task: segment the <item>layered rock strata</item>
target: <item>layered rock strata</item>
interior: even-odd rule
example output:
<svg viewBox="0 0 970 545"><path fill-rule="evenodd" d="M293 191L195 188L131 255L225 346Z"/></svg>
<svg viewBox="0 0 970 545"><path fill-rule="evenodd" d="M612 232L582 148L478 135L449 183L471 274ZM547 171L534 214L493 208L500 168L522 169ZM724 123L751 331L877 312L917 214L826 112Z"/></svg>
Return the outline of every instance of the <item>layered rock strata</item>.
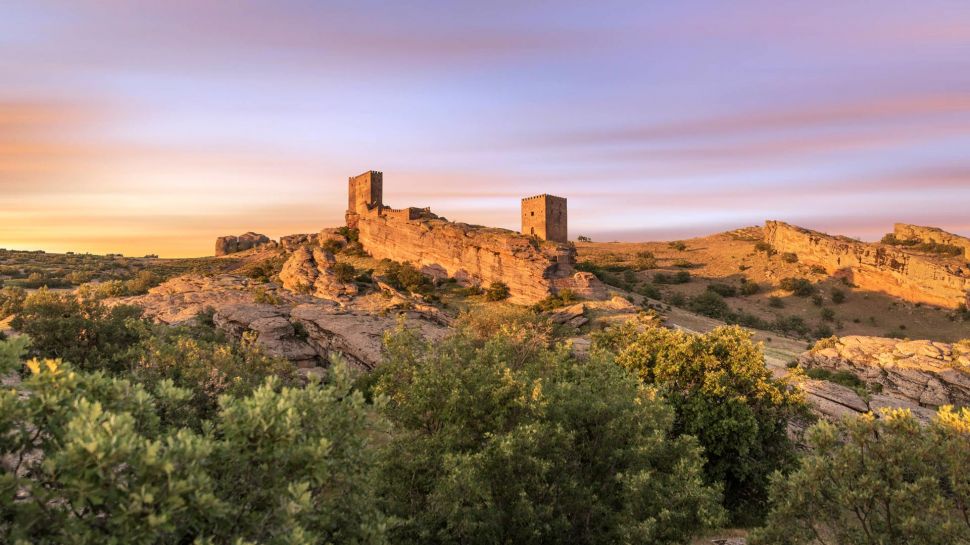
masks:
<svg viewBox="0 0 970 545"><path fill-rule="evenodd" d="M312 294L319 298L344 301L357 294L358 290L356 283L341 281L334 271L336 260L332 253L318 247L312 248L305 246L299 246L290 256L283 266L279 275L280 280L285 288L296 293L307 293Z"/></svg>
<svg viewBox="0 0 970 545"><path fill-rule="evenodd" d="M970 406L970 341L952 344L921 340L910 341L876 337L846 336L825 344L802 355L798 360L799 366L808 369L817 368L833 371L847 371L869 384L879 384L880 396L888 396L909 405L935 409L943 405Z"/></svg>
<svg viewBox="0 0 970 545"><path fill-rule="evenodd" d="M963 248L965 258L970 259L970 238L965 237L950 233L938 228L900 223L895 223L893 235L899 240L908 241L917 241L923 243L934 243L954 246Z"/></svg>
<svg viewBox="0 0 970 545"><path fill-rule="evenodd" d="M899 247L861 242L843 237L837 237L775 221L767 221L764 230L764 240L779 252L789 252L797 254L800 262L824 267L829 274L846 279L862 289L883 292L913 302L930 304L946 308L955 308L970 303L970 270L962 260L950 260L915 254Z"/></svg>
<svg viewBox="0 0 970 545"><path fill-rule="evenodd" d="M426 273L439 277L453 277L466 284L488 285L494 282L502 282L509 286L512 302L533 303L568 288L581 297L593 299L606 298L606 287L591 274L574 270L575 250L572 245L541 241L502 229L480 227L446 221L422 209L423 214L385 214L376 209L359 216L358 225L362 245L374 258L413 263Z"/></svg>

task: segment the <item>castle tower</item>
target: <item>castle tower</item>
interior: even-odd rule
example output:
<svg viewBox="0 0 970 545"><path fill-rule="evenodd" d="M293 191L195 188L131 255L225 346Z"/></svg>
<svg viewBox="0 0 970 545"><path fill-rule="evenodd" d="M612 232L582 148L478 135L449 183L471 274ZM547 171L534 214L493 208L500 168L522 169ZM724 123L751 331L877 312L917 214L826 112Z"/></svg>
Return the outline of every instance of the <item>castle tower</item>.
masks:
<svg viewBox="0 0 970 545"><path fill-rule="evenodd" d="M568 242L567 215L567 200L561 197L544 194L522 199L522 234L556 242Z"/></svg>
<svg viewBox="0 0 970 545"><path fill-rule="evenodd" d="M372 209L382 207L382 172L376 171L368 171L357 176L349 177L348 190L348 208L345 216L348 227L356 228L361 215Z"/></svg>

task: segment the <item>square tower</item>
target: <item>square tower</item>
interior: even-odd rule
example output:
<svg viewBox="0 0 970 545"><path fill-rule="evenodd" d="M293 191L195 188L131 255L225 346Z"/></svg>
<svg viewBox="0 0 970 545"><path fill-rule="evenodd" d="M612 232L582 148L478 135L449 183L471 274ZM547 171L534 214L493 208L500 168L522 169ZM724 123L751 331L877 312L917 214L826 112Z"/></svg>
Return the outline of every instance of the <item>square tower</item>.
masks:
<svg viewBox="0 0 970 545"><path fill-rule="evenodd" d="M348 188L348 208L346 214L347 227L356 228L360 215L374 208L380 208L382 204L382 172L376 171L368 171L357 176L349 177Z"/></svg>
<svg viewBox="0 0 970 545"><path fill-rule="evenodd" d="M568 242L567 215L567 199L556 196L544 194L522 199L522 234L556 242Z"/></svg>

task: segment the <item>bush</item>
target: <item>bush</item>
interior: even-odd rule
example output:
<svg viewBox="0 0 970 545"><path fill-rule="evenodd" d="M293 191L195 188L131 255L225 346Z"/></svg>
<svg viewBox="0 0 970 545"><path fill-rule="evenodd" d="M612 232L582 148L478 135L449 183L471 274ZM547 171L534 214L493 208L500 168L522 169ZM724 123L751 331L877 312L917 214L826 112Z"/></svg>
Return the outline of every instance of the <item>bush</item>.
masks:
<svg viewBox="0 0 970 545"><path fill-rule="evenodd" d="M662 294L660 290L654 285L650 283L645 283L637 288L636 292L641 295L648 298L659 300L662 298Z"/></svg>
<svg viewBox="0 0 970 545"><path fill-rule="evenodd" d="M784 302L780 297L776 296L770 296L768 300L768 305L773 308L784 308Z"/></svg>
<svg viewBox="0 0 970 545"><path fill-rule="evenodd" d="M689 268L693 268L694 264L687 260L683 259L678 259L673 262L673 266L675 267L688 269Z"/></svg>
<svg viewBox="0 0 970 545"><path fill-rule="evenodd" d="M693 312L714 318L723 318L729 314L730 310L726 302L720 295L713 291L706 291L696 296L690 298L687 308Z"/></svg>
<svg viewBox="0 0 970 545"><path fill-rule="evenodd" d="M830 337L834 334L833 330L829 326L824 324L820 324L812 331L812 336L818 339L822 339Z"/></svg>
<svg viewBox="0 0 970 545"><path fill-rule="evenodd" d="M754 282L748 281L742 281L739 291L740 294L744 296L748 296L756 294L760 292L760 285Z"/></svg>
<svg viewBox="0 0 970 545"><path fill-rule="evenodd" d="M797 296L804 297L811 296L815 291L814 285L809 281L807 279L794 277L788 277L781 280L780 284L780 288L790 292Z"/></svg>
<svg viewBox="0 0 970 545"><path fill-rule="evenodd" d="M283 388L271 380L244 398L223 397L216 415L199 432L179 425L178 416L191 393L165 380L150 388L101 373L78 372L59 360L28 361L29 374L15 389L0 385L0 451L16 463L16 469L0 469L4 492L0 497L0 542L48 545L114 543L260 543L293 542L280 536L300 536L301 542L384 544L387 523L375 492L378 457L370 438L383 420L368 409L361 394L351 392L347 373L339 370L330 386L315 382L301 389ZM0 343L0 365L6 373L17 367L17 347Z"/></svg>
<svg viewBox="0 0 970 545"><path fill-rule="evenodd" d="M943 408L929 426L922 426L909 411L881 409L878 414L869 413L844 419L836 423L821 421L806 432L808 451L797 470L786 477L779 473L772 476L771 494L772 506L764 527L753 533L752 545L784 544L803 545L818 543L821 536L827 544L866 545L880 543L943 545L967 542L970 538L970 523L965 515L970 501L970 451L967 431L970 427L970 411Z"/></svg>
<svg viewBox="0 0 970 545"><path fill-rule="evenodd" d="M844 302L846 298L845 292L837 288L833 288L831 291L831 298L832 302L836 304L840 304Z"/></svg>
<svg viewBox="0 0 970 545"><path fill-rule="evenodd" d="M673 249L679 251L683 251L687 249L687 244L681 241L673 241L668 243L668 246Z"/></svg>
<svg viewBox="0 0 970 545"><path fill-rule="evenodd" d="M804 373L810 378L817 380L822 380L842 385L855 390L865 389L866 385L859 377L852 373L844 370L838 371L833 371L821 368L809 368Z"/></svg>
<svg viewBox="0 0 970 545"><path fill-rule="evenodd" d="M0 291L0 319L19 313L27 296L26 290L19 287L3 287Z"/></svg>
<svg viewBox="0 0 970 545"><path fill-rule="evenodd" d="M812 274L823 275L827 275L827 271L826 268L820 265L813 265L810 267L810 271Z"/></svg>
<svg viewBox="0 0 970 545"><path fill-rule="evenodd" d="M881 239L881 243L891 245L908 247L920 251L937 254L948 257L957 257L964 255L964 249L958 246L934 242L925 242L915 239L898 239L892 233L886 235Z"/></svg>
<svg viewBox="0 0 970 545"><path fill-rule="evenodd" d="M489 326L484 337L462 329L443 341L429 343L402 329L386 338L386 358L375 390L389 399L386 414L401 431L390 443L382 481L390 514L401 522L392 529L392 543L547 543L609 543L622 541L664 544L683 543L703 528L721 522L717 488L703 484L701 451L692 437L670 437L675 415L652 391L640 387L634 377L600 355L580 363L565 350L544 348L523 340L515 328Z"/></svg>
<svg viewBox="0 0 970 545"><path fill-rule="evenodd" d="M823 308L819 310L822 320L826 321L831 322L835 320L835 311L830 308ZM830 334L825 336L831 336Z"/></svg>
<svg viewBox="0 0 970 545"><path fill-rule="evenodd" d="M384 276L388 284L396 289L413 293L424 295L428 295L433 291L434 287L433 283L430 277L422 273L409 262L399 263L394 261L384 260L385 270Z"/></svg>
<svg viewBox="0 0 970 545"><path fill-rule="evenodd" d="M253 297L255 303L260 304L278 305L282 304L282 299L277 294L262 287L256 287L251 290ZM306 294L313 290L311 286L306 286L302 288Z"/></svg>
<svg viewBox="0 0 970 545"><path fill-rule="evenodd" d="M765 253L768 257L774 256L777 252L770 244L764 241L760 241L755 244L755 249L757 252L761 252Z"/></svg>
<svg viewBox="0 0 970 545"><path fill-rule="evenodd" d="M110 308L97 301L77 299L73 294L53 292L43 288L26 297L21 310L11 323L13 328L32 338L31 355L36 357L67 360L84 370L107 370L118 372L128 369L127 351L141 340L143 331L138 325L141 309L131 306L119 305Z"/></svg>
<svg viewBox="0 0 970 545"><path fill-rule="evenodd" d="M797 254L790 252L786 252L781 255L782 261L793 264L798 262L798 258Z"/></svg>
<svg viewBox="0 0 970 545"><path fill-rule="evenodd" d="M505 300L510 297L510 291L508 285L501 281L491 283L485 292L485 297L487 301L492 301L492 302Z"/></svg>
<svg viewBox="0 0 970 545"><path fill-rule="evenodd" d="M577 238L578 243L579 242L592 242L591 238L587 236L581 235L580 234Z"/></svg>
<svg viewBox="0 0 970 545"><path fill-rule="evenodd" d="M737 295L738 290L733 286L727 284L719 283L713 283L708 285L706 289L715 293L723 297L733 297Z"/></svg>
<svg viewBox="0 0 970 545"><path fill-rule="evenodd" d="M646 251L642 251L637 253L635 264L635 267L639 270L655 269L658 265L657 260L652 252Z"/></svg>
<svg viewBox="0 0 970 545"><path fill-rule="evenodd" d="M803 411L803 403L797 388L773 378L764 363L763 347L751 341L751 334L736 326L720 327L703 336L661 328L641 328L632 321L594 336L593 347L615 354L617 363L637 374L645 384L657 386L675 408L674 433L697 436L707 456L705 471L709 482L723 482L725 486L725 505L733 512L736 522L755 520L766 507L768 476L772 471L789 469L794 464L794 451L787 434L788 422Z"/></svg>
<svg viewBox="0 0 970 545"><path fill-rule="evenodd" d="M673 306L679 307L683 307L687 304L687 300L684 294L677 292L672 292L667 295L665 299L667 303Z"/></svg>
<svg viewBox="0 0 970 545"><path fill-rule="evenodd" d="M338 262L333 265L332 270L334 273L336 280L343 283L349 283L354 282L357 272L353 265L342 262Z"/></svg>
<svg viewBox="0 0 970 545"><path fill-rule="evenodd" d="M654 283L659 284L681 284L690 282L691 276L688 271L679 271L673 275L669 275L665 273L655 273L653 279Z"/></svg>
<svg viewBox="0 0 970 545"><path fill-rule="evenodd" d="M809 331L809 327L801 317L797 316L792 316L784 317L778 316L772 325L772 329L785 334L792 333L799 335L806 335Z"/></svg>

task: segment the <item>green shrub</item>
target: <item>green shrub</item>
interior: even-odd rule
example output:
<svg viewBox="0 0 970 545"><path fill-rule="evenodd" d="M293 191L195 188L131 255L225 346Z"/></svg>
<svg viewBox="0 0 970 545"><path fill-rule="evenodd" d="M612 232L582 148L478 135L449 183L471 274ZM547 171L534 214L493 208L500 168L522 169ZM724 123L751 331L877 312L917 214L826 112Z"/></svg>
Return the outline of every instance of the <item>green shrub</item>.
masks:
<svg viewBox="0 0 970 545"><path fill-rule="evenodd" d="M679 251L683 251L687 249L687 244L681 241L673 241L668 243L668 246L673 249Z"/></svg>
<svg viewBox="0 0 970 545"><path fill-rule="evenodd" d="M730 310L727 304L719 294L709 290L690 298L687 308L693 312L714 318L723 318L729 314Z"/></svg>
<svg viewBox="0 0 970 545"><path fill-rule="evenodd" d="M794 316L782 317L780 316L776 318L772 325L772 329L785 334L792 333L799 335L805 335L810 331L809 327L801 317L792 315Z"/></svg>
<svg viewBox="0 0 970 545"><path fill-rule="evenodd" d="M795 277L789 277L782 279L779 285L781 289L788 291L797 296L804 297L811 296L815 291L815 286L807 279Z"/></svg>
<svg viewBox="0 0 970 545"><path fill-rule="evenodd" d="M332 270L334 273L337 282L348 283L354 282L357 272L353 265L343 262L338 262L333 265Z"/></svg>
<svg viewBox="0 0 970 545"><path fill-rule="evenodd" d="M786 470L794 464L794 450L787 434L788 423L805 409L798 388L773 378L764 363L763 347L751 341L751 334L736 326L720 327L705 335L696 335L681 331L655 327L644 330L632 321L594 335L593 347L615 354L617 363L635 373L646 384L656 386L673 405L676 413L674 431L695 436L705 448L707 459L705 470L709 482L723 482L725 486L725 505L733 512L736 522L756 520L765 507L769 474L775 470Z"/></svg>
<svg viewBox="0 0 970 545"><path fill-rule="evenodd" d="M771 494L772 506L765 525L751 536L752 545L807 545L821 542L848 545L895 544L944 545L967 542L970 538L970 523L965 516L966 506L970 504L968 431L970 427L970 411L963 409L957 412L947 407L927 426L923 426L909 411L881 409L877 414L869 413L844 419L836 423L821 421L806 432L808 448L798 470L787 476L777 473L772 476Z"/></svg>
<svg viewBox="0 0 970 545"><path fill-rule="evenodd" d="M119 543L291 543L294 535L303 543L354 543L375 545L384 543L388 521L378 507L376 471L379 458L370 438L384 420L370 411L360 394L352 392L346 372L338 371L332 384L313 383L303 388L281 388L278 381L269 381L245 397L224 396L215 415L198 431L179 424L183 409L191 393L167 379L149 387L100 373L78 372L59 360L29 361L29 375L15 388L0 385L0 451L16 462L16 470L0 469L5 494L0 495L0 542L45 545ZM8 342L0 346L0 363L8 372L18 363Z"/></svg>
<svg viewBox="0 0 970 545"><path fill-rule="evenodd" d="M566 351L535 344L514 325L497 326L486 315L484 336L462 328L446 340L430 343L405 330L389 335L376 392L389 398L386 413L400 432L390 440L382 481L389 513L401 522L392 528L392 543L572 543L583 544L625 542L667 544L684 543L703 528L722 522L718 488L703 484L703 458L694 438L670 436L675 414L655 393L640 386L634 377L601 355L580 363Z"/></svg>
<svg viewBox="0 0 970 545"><path fill-rule="evenodd" d="M434 288L431 278L420 271L410 263L400 263L388 260L384 260L385 270L384 276L388 284L396 289L424 295L430 294Z"/></svg>
<svg viewBox="0 0 970 545"><path fill-rule="evenodd" d="M768 257L774 256L777 252L770 244L764 241L760 241L755 244L755 249L757 252L761 252L765 253Z"/></svg>
<svg viewBox="0 0 970 545"><path fill-rule="evenodd" d="M836 304L840 304L844 302L846 298L845 292L837 288L833 288L831 291L831 298L832 302Z"/></svg>
<svg viewBox="0 0 970 545"><path fill-rule="evenodd" d="M658 268L657 260L653 253L648 251L642 251L637 253L636 257L635 266L638 270L645 270Z"/></svg>
<svg viewBox="0 0 970 545"><path fill-rule="evenodd" d="M14 314L18 313L21 309L27 296L26 290L19 287L3 287L0 291L0 319L7 317Z"/></svg>
<svg viewBox="0 0 970 545"><path fill-rule="evenodd" d="M738 291L742 296L748 296L756 294L760 292L760 285L755 282L748 281L747 279L742 278L742 282L740 287Z"/></svg>
<svg viewBox="0 0 970 545"><path fill-rule="evenodd" d="M737 295L738 290L733 286L728 284L718 283L713 283L708 285L706 289L715 293L723 297L733 297Z"/></svg>
<svg viewBox="0 0 970 545"><path fill-rule="evenodd" d="M780 297L776 296L770 296L768 300L768 305L773 308L784 308L784 302Z"/></svg>
<svg viewBox="0 0 970 545"><path fill-rule="evenodd" d="M501 301L510 297L510 291L508 285L499 281L491 283L485 292L485 297L487 301Z"/></svg>
<svg viewBox="0 0 970 545"><path fill-rule="evenodd" d="M826 321L831 322L835 320L835 315L836 315L834 310L830 308L823 308L819 310L822 320ZM830 336L829 334L825 336Z"/></svg>
<svg viewBox="0 0 970 545"><path fill-rule="evenodd" d="M636 292L645 297L657 300L659 300L662 298L662 294L660 290L654 285L650 283L645 283L637 288Z"/></svg>
<svg viewBox="0 0 970 545"><path fill-rule="evenodd" d="M798 263L798 258L797 254L791 252L787 252L780 255L783 262L790 263Z"/></svg>

